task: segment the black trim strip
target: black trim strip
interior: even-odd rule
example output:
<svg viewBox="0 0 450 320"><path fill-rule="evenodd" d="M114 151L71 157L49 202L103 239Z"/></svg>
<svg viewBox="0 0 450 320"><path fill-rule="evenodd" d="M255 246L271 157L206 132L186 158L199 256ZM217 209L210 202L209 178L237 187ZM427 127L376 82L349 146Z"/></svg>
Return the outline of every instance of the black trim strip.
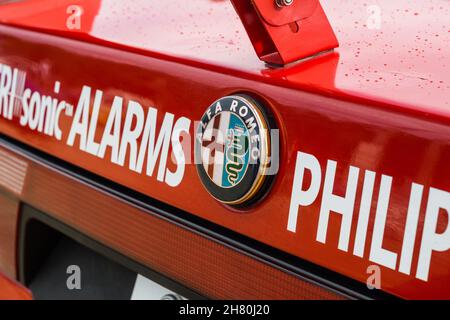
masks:
<svg viewBox="0 0 450 320"><path fill-rule="evenodd" d="M205 297L171 279L157 272L150 269L144 265L137 262L114 250L87 236L81 233L75 229L42 212L26 204L21 206L21 210L19 226L20 233L18 251L19 255L19 281L27 286L29 281L26 276L26 254L27 250L26 246L28 233L27 230L28 223L34 219L46 225L86 247L102 255L134 272L142 275L168 289L179 294L188 299L193 300L205 300Z"/></svg>
<svg viewBox="0 0 450 320"><path fill-rule="evenodd" d="M217 242L239 252L310 282L351 298L360 299L397 299L396 297L380 290L369 290L365 284L277 249L208 221L135 191L125 187L105 178L92 173L8 137L0 133L0 145L28 159L83 183L95 189L126 202L150 214L154 214L163 219L209 239Z"/></svg>

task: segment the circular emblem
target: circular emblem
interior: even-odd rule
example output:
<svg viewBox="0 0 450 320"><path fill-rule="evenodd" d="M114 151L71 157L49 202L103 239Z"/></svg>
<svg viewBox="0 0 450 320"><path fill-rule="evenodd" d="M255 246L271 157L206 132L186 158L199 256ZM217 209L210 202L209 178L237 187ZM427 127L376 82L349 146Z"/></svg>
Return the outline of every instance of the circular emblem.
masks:
<svg viewBox="0 0 450 320"><path fill-rule="evenodd" d="M268 180L267 169L270 158L270 136L268 120L262 109L256 101L250 97L242 95L224 97L214 102L206 111L202 117L197 133L196 142L196 167L202 182L210 194L218 200L229 205L242 206L253 202L258 199Z"/></svg>

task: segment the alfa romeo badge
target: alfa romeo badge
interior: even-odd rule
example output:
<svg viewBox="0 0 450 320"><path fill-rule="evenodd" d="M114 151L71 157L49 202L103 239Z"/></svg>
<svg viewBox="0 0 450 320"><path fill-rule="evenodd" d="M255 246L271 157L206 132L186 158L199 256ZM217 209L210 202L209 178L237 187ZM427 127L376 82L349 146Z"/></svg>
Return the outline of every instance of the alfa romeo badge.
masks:
<svg viewBox="0 0 450 320"><path fill-rule="evenodd" d="M211 104L202 117L197 133L196 140L197 171L204 186L213 197L223 203L235 206L244 206L255 202L264 192L270 179L267 173L268 164L270 160L271 145L268 119L261 105L251 97L242 95L225 96Z"/></svg>

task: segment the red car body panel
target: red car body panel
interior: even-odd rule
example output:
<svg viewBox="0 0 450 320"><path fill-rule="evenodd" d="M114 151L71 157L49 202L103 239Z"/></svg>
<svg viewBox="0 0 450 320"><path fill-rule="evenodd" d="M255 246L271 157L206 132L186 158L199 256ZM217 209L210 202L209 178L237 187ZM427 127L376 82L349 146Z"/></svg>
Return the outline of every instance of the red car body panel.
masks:
<svg viewBox="0 0 450 320"><path fill-rule="evenodd" d="M257 205L245 211L232 209L216 202L201 185L194 164L187 165L181 185L172 187L144 174L139 174L110 162L110 150L103 160L78 149L79 141L72 147L65 144L73 120L63 115L59 120L63 136L61 141L20 125L17 118L10 121L0 118L0 132L24 143L132 189L269 245L362 282L367 280L367 267L373 264L369 256L377 200L373 198L364 257L352 255L353 250L364 169L376 172L375 190L380 189L380 174L392 176L393 181L382 247L399 255L402 249L406 218L412 182L423 185L424 190L414 251L412 273L408 275L389 268L382 267L382 290L403 298L450 298L449 279L450 251L433 252L428 281L417 279L415 274L429 188L450 191L450 87L449 3L442 1L380 1L385 11L381 30L368 30L364 25L367 18L364 5L357 1L321 1L341 45L333 52L281 69L272 69L258 59L237 15L228 1L196 1L180 4L173 2L78 1L85 9L86 21L79 32L66 31L66 2L56 9L27 1L0 6L0 20L5 26L0 27L0 63L27 71L27 86L43 94L52 95L55 81L61 81L61 93L57 96L76 106L83 84L104 92L95 139L100 141L113 96L118 95L158 109L158 129L165 111L194 121L199 119L211 103L220 97L244 91L263 101L274 115L280 130L281 166L269 194ZM338 165L334 194L345 195L350 166L361 168L348 252L337 249L342 219L336 214L331 214L325 244L316 241L321 192L313 204L299 210L297 232L287 232L289 208L298 151L314 155L319 160L324 177L327 160L336 160ZM443 231L448 227L448 215L441 214L437 229Z"/></svg>
<svg viewBox="0 0 450 320"><path fill-rule="evenodd" d="M30 292L24 287L18 283L15 282L6 277L2 274L0 274L0 300L31 300L32 296Z"/></svg>
<svg viewBox="0 0 450 320"><path fill-rule="evenodd" d="M255 54L240 19L227 1L215 0L208 1L194 0L181 6L175 2L162 2L134 1L132 5L121 1L63 1L45 0L40 2L24 1L3 6L0 12L0 21L5 24L34 29L161 58L180 62L270 83L307 91L312 91L340 98L359 98L377 103L384 102L398 107L447 118L450 114L448 92L450 80L448 58L450 51L448 44L450 40L448 18L450 8L445 1L383 1L379 3L384 10L382 28L378 30L369 30L366 25L369 16L367 5L358 1L321 1L340 44L335 57L318 71L315 61L284 70L272 70L259 60ZM67 16L66 9L69 4L81 4L84 9L81 29L73 31L66 29Z"/></svg>

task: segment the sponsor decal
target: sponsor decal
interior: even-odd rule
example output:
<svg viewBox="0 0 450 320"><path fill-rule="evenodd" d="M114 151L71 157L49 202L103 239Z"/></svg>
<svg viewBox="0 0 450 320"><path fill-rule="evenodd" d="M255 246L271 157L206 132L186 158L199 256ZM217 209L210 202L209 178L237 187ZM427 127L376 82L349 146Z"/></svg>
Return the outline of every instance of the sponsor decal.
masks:
<svg viewBox="0 0 450 320"><path fill-rule="evenodd" d="M268 169L270 160L271 142L269 134L269 123L261 106L252 97L241 95L224 97L214 102L205 112L198 127L196 142L197 170L203 184L212 196L223 203L240 206L252 203L258 199L262 190L266 190L269 179Z"/></svg>
<svg viewBox="0 0 450 320"><path fill-rule="evenodd" d="M98 126L100 107L105 105L102 90L94 90L88 85L83 86L75 109L70 103L56 97L60 92L62 84L57 80L54 84L54 96L43 95L39 92L26 87L26 72L0 63L0 117L8 120L19 119L20 125L54 138L61 141L67 136L66 144L77 148L96 157L104 159L109 155L111 162L122 167L126 166L131 170L138 173L144 173L150 177L156 175L156 179L172 187L178 186L183 179L186 163L186 159L181 142L181 137L185 134L189 134L191 120L185 117L175 118L174 114L167 112L163 115L163 120L158 132L157 127L158 110L153 107L144 107L139 102L131 100L127 102L120 96L115 96L109 109L104 127ZM72 123L68 131L64 135L60 125L61 116L72 117ZM176 167L173 171L167 167L170 148L173 153ZM122 126L122 118L126 119ZM98 136L102 137L97 141Z"/></svg>
<svg viewBox="0 0 450 320"><path fill-rule="evenodd" d="M360 168L353 166L348 167L348 178L345 196L339 196L333 193L338 162L328 159L324 176L319 161L314 155L298 151L287 224L287 231L294 233L300 232L297 229L300 224L299 213L305 208L320 203L320 207L317 227L316 240L323 244L327 243L327 232L331 214L342 215L338 245L338 249L345 252L350 252L355 256L362 258L366 257L372 262L407 275L411 275L413 258L417 259L417 267L414 277L427 282L433 254L450 250L450 229L448 222L444 231L438 229L438 217L441 211L448 216L450 212L450 193L436 188L431 188L425 191L425 186L412 182L406 217L401 252L394 252L383 247L383 242L391 193L393 177L368 170L361 172ZM415 245L419 228L419 214L422 203L426 203L425 215L422 234L420 238L419 250L415 250ZM363 175L361 200L357 202L358 178ZM352 230L352 223L356 223L353 251L349 246ZM377 199L374 220L368 219L371 213L373 197ZM373 231L371 239L367 239L369 223L373 223ZM375 190L375 181L378 177L380 179L379 190ZM370 248L366 248L366 242L370 242ZM426 191L428 195L427 199L423 196ZM359 211L357 219L353 215ZM359 209L355 204L360 202Z"/></svg>

